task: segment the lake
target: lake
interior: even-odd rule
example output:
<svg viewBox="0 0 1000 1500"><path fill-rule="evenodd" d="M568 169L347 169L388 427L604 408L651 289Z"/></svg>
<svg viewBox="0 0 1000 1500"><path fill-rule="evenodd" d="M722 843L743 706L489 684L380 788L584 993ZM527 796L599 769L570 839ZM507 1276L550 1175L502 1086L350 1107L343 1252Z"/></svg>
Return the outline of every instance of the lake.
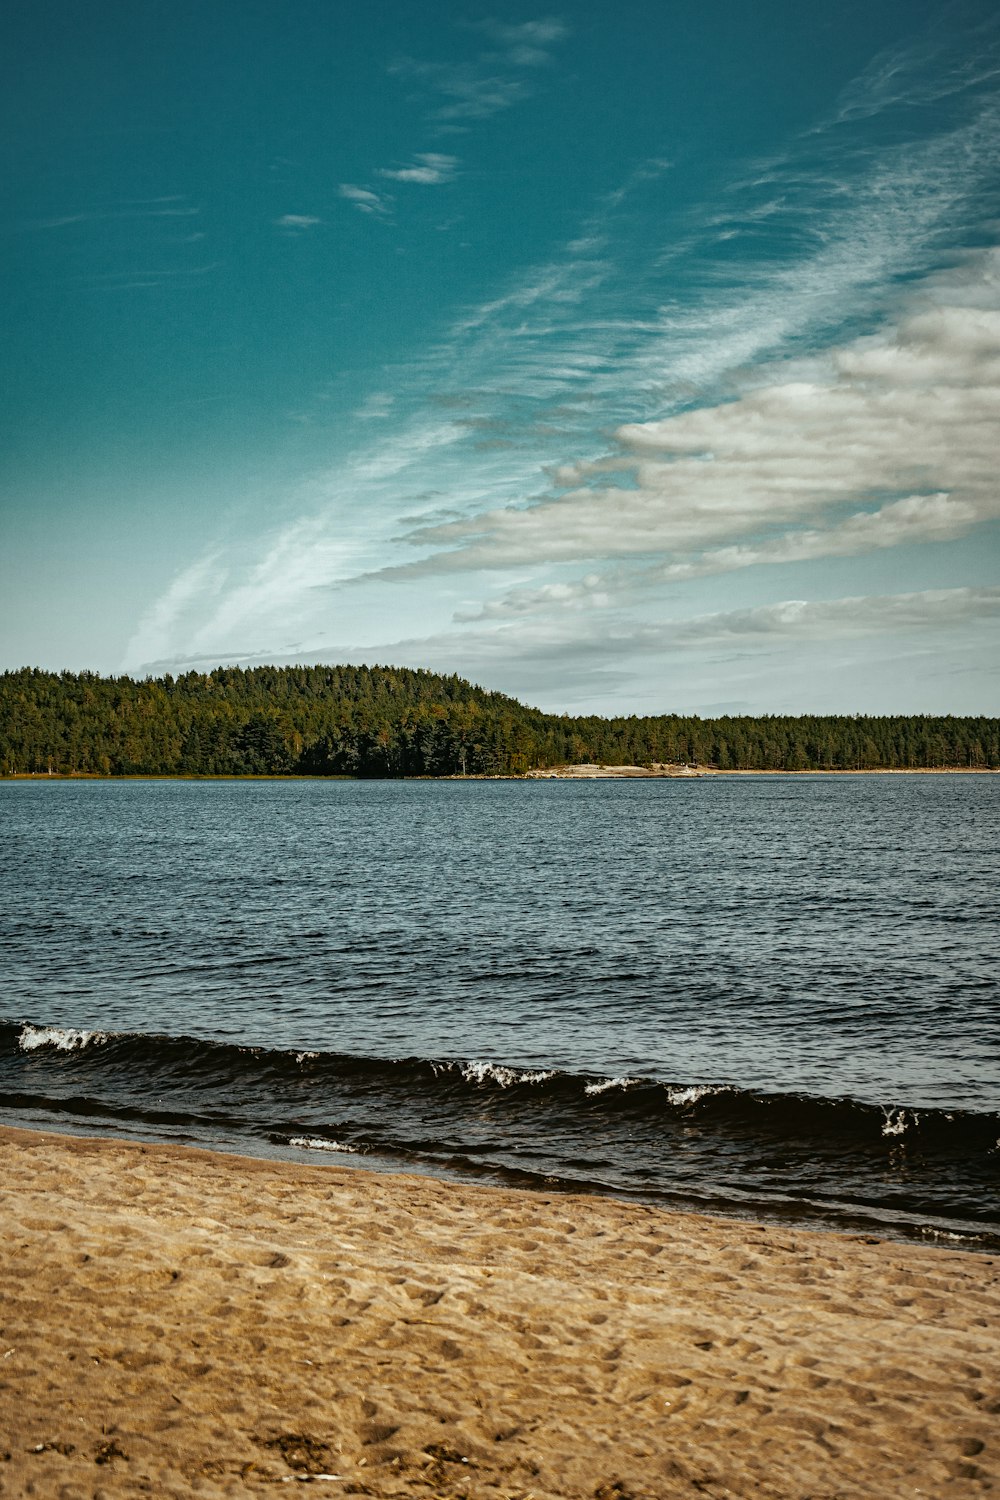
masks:
<svg viewBox="0 0 1000 1500"><path fill-rule="evenodd" d="M182 1141L268 1155L620 1194L659 1204L1000 1247L1000 779L990 776L873 775L608 781L0 782L0 1117L11 1123Z"/></svg>

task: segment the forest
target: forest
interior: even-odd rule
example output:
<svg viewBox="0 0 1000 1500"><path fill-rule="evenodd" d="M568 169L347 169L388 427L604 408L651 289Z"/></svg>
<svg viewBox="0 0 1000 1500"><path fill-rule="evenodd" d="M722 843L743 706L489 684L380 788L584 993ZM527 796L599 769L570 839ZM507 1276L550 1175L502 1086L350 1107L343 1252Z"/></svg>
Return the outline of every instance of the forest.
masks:
<svg viewBox="0 0 1000 1500"><path fill-rule="evenodd" d="M0 775L195 776L295 775L369 777L512 775L569 764L680 764L731 770L1000 768L1000 719L941 716L738 716L707 719L678 715L603 717L548 714L454 676L383 666L264 666L251 669L228 667L145 680L25 668L0 674Z"/></svg>

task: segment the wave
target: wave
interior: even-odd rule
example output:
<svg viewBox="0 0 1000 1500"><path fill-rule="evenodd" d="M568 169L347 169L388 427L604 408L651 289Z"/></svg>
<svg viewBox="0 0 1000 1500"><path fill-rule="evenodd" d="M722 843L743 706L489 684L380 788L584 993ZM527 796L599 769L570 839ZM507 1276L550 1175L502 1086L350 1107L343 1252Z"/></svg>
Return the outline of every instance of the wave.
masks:
<svg viewBox="0 0 1000 1500"><path fill-rule="evenodd" d="M303 1150L350 1154L356 1154L360 1148L326 1138L309 1136L290 1136L284 1143L292 1147Z"/></svg>
<svg viewBox="0 0 1000 1500"><path fill-rule="evenodd" d="M21 1029L18 1042L21 1051L28 1052L48 1047L58 1051L69 1052L81 1050L91 1045L98 1045L109 1039L107 1033L101 1032L51 1026L37 1026L26 1024Z"/></svg>
<svg viewBox="0 0 1000 1500"><path fill-rule="evenodd" d="M217 1095L220 1104L238 1094L242 1100L289 1097L310 1102L324 1083L329 1097L378 1097L389 1110L403 1101L434 1100L453 1106L490 1102L495 1110L536 1115L540 1133L547 1133L546 1121L613 1122L648 1132L672 1123L771 1140L803 1141L889 1150L908 1147L981 1157L1000 1150L1000 1113L957 1109L915 1108L890 1100L883 1103L844 1098L744 1089L731 1084L525 1068L489 1060L415 1057L380 1058L318 1050L268 1048L191 1037L68 1028L23 1021L0 1021L0 1089L15 1060L51 1063L63 1075L103 1076L161 1096L176 1088L186 1099ZM298 1132L301 1139L319 1140L311 1130Z"/></svg>
<svg viewBox="0 0 1000 1500"><path fill-rule="evenodd" d="M521 1070L487 1061L472 1061L460 1062L447 1060L442 1062L431 1061L430 1065L436 1076L458 1070L465 1081L475 1084L495 1084L504 1089L517 1085L545 1083L557 1076L555 1070Z"/></svg>

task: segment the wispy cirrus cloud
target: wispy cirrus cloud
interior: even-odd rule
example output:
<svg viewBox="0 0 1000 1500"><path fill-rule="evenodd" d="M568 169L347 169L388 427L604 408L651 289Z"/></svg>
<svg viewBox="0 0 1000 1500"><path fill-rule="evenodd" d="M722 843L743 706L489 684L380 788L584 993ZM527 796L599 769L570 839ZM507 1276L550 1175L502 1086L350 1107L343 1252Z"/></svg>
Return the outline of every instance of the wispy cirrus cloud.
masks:
<svg viewBox="0 0 1000 1500"><path fill-rule="evenodd" d="M914 312L897 326L835 348L800 371L781 365L740 398L617 429L614 451L554 470L556 489L529 503L416 530L410 540L435 552L406 571L431 573L618 558L667 557L676 561L646 578L649 583L749 566L756 562L801 561L821 555L849 555L906 541L959 535L979 522L1000 517L1000 497L995 476L1000 394L1000 256L983 254L969 261L964 277L931 280L913 294L916 301L945 294L950 301ZM812 530L790 531L805 520Z"/></svg>
<svg viewBox="0 0 1000 1500"><path fill-rule="evenodd" d="M294 213L287 213L272 221L276 227L292 231L304 231L319 226L323 221L319 217Z"/></svg>
<svg viewBox="0 0 1000 1500"><path fill-rule="evenodd" d="M358 444L354 455L299 482L296 517L254 538L243 538L229 549L227 570L220 574L217 549L181 572L145 614L130 643L123 669L137 672L174 654L183 658L217 655L231 660L235 642L256 638L260 642L315 632L316 622L340 611L329 604L349 580L370 569L397 530L400 502L414 504L426 489L428 467L447 467L448 457L466 435L462 426L446 418L414 419L385 432L383 418L391 413L392 403L386 393L378 393L353 415L377 426L379 437ZM357 612L352 602L345 617L353 627Z"/></svg>
<svg viewBox="0 0 1000 1500"><path fill-rule="evenodd" d="M200 207L191 203L184 195L170 195L151 199L127 200L106 208L94 208L22 222L20 229L26 231L38 231L69 228L80 225L120 220L151 219L183 219L197 217L202 211Z"/></svg>
<svg viewBox="0 0 1000 1500"><path fill-rule="evenodd" d="M379 176L402 183L429 186L440 185L454 180L458 164L458 158L446 153L416 153L410 165L395 169L385 168L379 169Z"/></svg>
<svg viewBox="0 0 1000 1500"><path fill-rule="evenodd" d="M384 421L392 416L395 403L395 398L393 394L386 392L375 392L368 396L361 406L354 411L355 419Z"/></svg>
<svg viewBox="0 0 1000 1500"><path fill-rule="evenodd" d="M220 261L212 261L193 265L168 267L164 266L91 273L81 279L92 285L103 283L111 284L138 277L158 282L171 279L180 280L203 277L220 268L224 263Z"/></svg>
<svg viewBox="0 0 1000 1500"><path fill-rule="evenodd" d="M955 25L956 16L944 11L932 21L922 38L903 47L891 47L878 55L844 91L832 116L816 128L823 129L863 120L900 108L924 107L1000 81L1000 66L995 53L1000 22L995 14L981 19L969 30L966 25Z"/></svg>
<svg viewBox="0 0 1000 1500"><path fill-rule="evenodd" d="M456 126L486 119L513 106L528 96L529 86L523 78L514 75L490 74L479 65L425 62L410 58L399 58L389 68L394 76L417 83L423 92L442 100L431 111L431 118L440 123Z"/></svg>
<svg viewBox="0 0 1000 1500"><path fill-rule="evenodd" d="M445 129L462 129L510 108L529 97L533 91L530 74L554 60L554 49L570 35L570 27L559 18L542 18L512 25L493 20L463 23L466 30L479 32L490 45L477 57L460 62L437 62L402 56L390 63L390 74L414 85L430 104L430 117Z"/></svg>
<svg viewBox="0 0 1000 1500"><path fill-rule="evenodd" d="M408 165L397 168L378 168L378 176L389 181L411 186L439 186L454 181L459 158L443 153L416 153ZM394 196L386 192L379 192L367 186L346 183L339 186L339 196L350 202L362 213L384 220L392 219L394 208Z"/></svg>
<svg viewBox="0 0 1000 1500"><path fill-rule="evenodd" d="M65 237L72 241L74 260L66 259L63 264L87 267L66 276L65 281L100 292L130 291L168 288L176 290L195 285L225 264L220 260L188 260L189 247L207 240L206 232L191 225L202 213L202 208L183 194L169 194L146 198L124 199L108 205L22 222L17 231L27 233L53 232L57 243Z"/></svg>
<svg viewBox="0 0 1000 1500"><path fill-rule="evenodd" d="M492 19L458 23L468 32L477 33L488 45L477 55L458 61L443 62L400 56L388 65L390 75L411 85L427 107L427 122L438 135L466 131L472 124L486 120L530 97L536 87L530 80L537 70L553 60L555 48L570 35L569 27L557 18L547 17L510 25ZM458 174L459 158L440 151L424 151L397 165L376 168L375 176L405 186L440 186L453 182ZM393 197L363 184L341 184L340 195L352 201L359 211L384 220L393 216Z"/></svg>
<svg viewBox="0 0 1000 1500"><path fill-rule="evenodd" d="M878 150L851 126L834 128L831 116L818 134L793 140L784 156L745 165L711 203L671 208L665 191L672 165L665 158L641 162L616 191L606 194L561 255L542 265L525 268L510 285L457 320L447 341L424 357L424 383L461 368L464 389L502 388L520 398L560 400L574 387L599 408L607 426L734 395L755 365L824 345L895 314L909 281L942 263L965 234L973 243L990 208L1000 136L1000 104L994 91L959 88L932 133L895 123ZM663 244L658 254L637 255L635 246L648 246L655 218Z"/></svg>
<svg viewBox="0 0 1000 1500"><path fill-rule="evenodd" d="M388 195L380 194L371 189L356 184L342 183L339 187L339 196L350 202L362 213L383 219L391 218L392 208L392 200Z"/></svg>
<svg viewBox="0 0 1000 1500"><path fill-rule="evenodd" d="M222 591L229 573L217 551L212 551L182 570L159 598L154 601L141 617L127 645L125 653L125 670L143 669L145 663L155 658L162 649L164 641L176 638L179 633L186 633L192 622L190 616L202 606L206 598Z"/></svg>
<svg viewBox="0 0 1000 1500"><path fill-rule="evenodd" d="M470 30L476 30L488 38L498 50L498 54L513 66L531 68L545 66L553 60L553 47L570 36L570 28L561 18L547 17L519 23L505 23L492 18L465 23Z"/></svg>
<svg viewBox="0 0 1000 1500"><path fill-rule="evenodd" d="M377 648L364 623L405 598L405 614L437 620L441 631L381 642L383 659L441 661L473 670L555 682L571 658L580 683L604 664L713 641L808 640L812 626L836 640L860 608L853 592L841 611L811 612L807 567L822 558L849 558L953 541L1000 516L993 472L1000 401L1000 271L995 254L963 248L981 238L1000 139L998 99L977 80L954 90L929 131L893 119L876 144L861 138L852 113L830 117L768 162L743 163L711 204L683 204L659 223L672 170L667 159L638 163L547 263L525 269L477 306L467 308L358 415L369 419L335 482L317 481L301 504L316 528L271 540L264 573L248 572L236 608L215 609L178 646L247 638L251 623L290 621L303 639L324 640L317 622L334 615L344 623L338 653ZM675 588L704 577L786 567L774 615L732 611L728 625L704 612L705 595ZM870 631L922 630L917 604L865 606ZM937 590L924 611L948 630L970 625L972 605ZM889 113L905 106L870 80L853 95ZM347 184L350 199L373 213L384 195ZM353 514L365 516L364 540L352 536Z"/></svg>

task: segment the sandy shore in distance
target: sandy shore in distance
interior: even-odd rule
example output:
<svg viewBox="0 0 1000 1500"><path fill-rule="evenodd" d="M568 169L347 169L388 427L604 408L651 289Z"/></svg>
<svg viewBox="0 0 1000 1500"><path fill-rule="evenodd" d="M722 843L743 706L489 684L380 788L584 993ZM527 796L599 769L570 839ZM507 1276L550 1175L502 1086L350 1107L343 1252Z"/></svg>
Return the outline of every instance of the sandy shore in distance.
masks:
<svg viewBox="0 0 1000 1500"><path fill-rule="evenodd" d="M51 1499L249 1495L307 1481L323 1493L505 1500L554 1497L797 1497L972 1496L1000 1490L1000 1263L988 1256L679 1215L600 1199L466 1187L424 1178L251 1160L175 1147L135 1145L0 1129L0 1227L0 1496Z"/></svg>
<svg viewBox="0 0 1000 1500"><path fill-rule="evenodd" d="M663 763L644 766L628 765L606 765L583 763L526 772L525 779L649 779L707 777L772 777L883 776L1000 775L994 768L979 767L959 768L861 768L854 770L832 769L787 770L743 769L722 769L712 766L691 766Z"/></svg>

